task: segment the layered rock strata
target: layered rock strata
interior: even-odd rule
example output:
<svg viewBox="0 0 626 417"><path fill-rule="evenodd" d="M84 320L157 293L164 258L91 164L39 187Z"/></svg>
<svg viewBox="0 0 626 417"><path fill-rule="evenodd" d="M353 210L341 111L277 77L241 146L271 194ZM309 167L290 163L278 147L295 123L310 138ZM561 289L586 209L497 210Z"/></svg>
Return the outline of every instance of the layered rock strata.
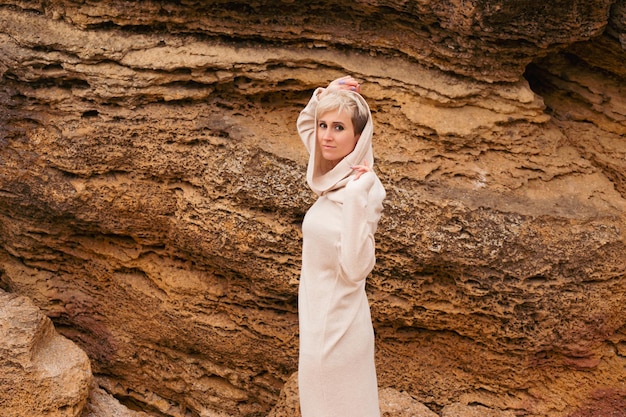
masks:
<svg viewBox="0 0 626 417"><path fill-rule="evenodd" d="M381 388L405 393L439 415L461 415L455 410L556 417L626 405L625 247L626 213L625 1L523 2L486 1L254 2L32 2L4 1L0 8L0 279L4 290L29 296L54 322L58 330L86 350L101 387L121 402L160 416L265 415L275 406L285 382L296 371L297 345L296 301L302 216L314 199L304 181L306 157L295 132L295 118L314 88L348 72L360 80L375 117L377 170L389 193L378 237L378 263L368 286L377 341L377 363Z"/></svg>

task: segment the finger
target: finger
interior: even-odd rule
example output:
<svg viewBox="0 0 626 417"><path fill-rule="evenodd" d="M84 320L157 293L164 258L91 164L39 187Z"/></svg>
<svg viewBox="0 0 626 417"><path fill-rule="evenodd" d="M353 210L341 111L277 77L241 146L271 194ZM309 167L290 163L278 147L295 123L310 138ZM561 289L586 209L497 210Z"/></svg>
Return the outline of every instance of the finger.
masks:
<svg viewBox="0 0 626 417"><path fill-rule="evenodd" d="M340 83L346 83L344 82L354 81L354 79L351 75L348 75L341 77L336 80L337 81Z"/></svg>
<svg viewBox="0 0 626 417"><path fill-rule="evenodd" d="M368 172L372 170L371 169L369 166L367 161L363 161L363 164L361 165L355 165L350 168L354 170L359 170L364 172Z"/></svg>
<svg viewBox="0 0 626 417"><path fill-rule="evenodd" d="M355 92L360 93L361 89L360 84L355 80L350 81L352 82L347 83L348 89Z"/></svg>
<svg viewBox="0 0 626 417"><path fill-rule="evenodd" d="M330 84L345 85L350 85L354 83L356 81L350 76L349 75L342 77L335 80Z"/></svg>
<svg viewBox="0 0 626 417"><path fill-rule="evenodd" d="M371 168L367 165L354 165L356 166L352 166L351 169L356 171L367 172L371 171Z"/></svg>
<svg viewBox="0 0 626 417"><path fill-rule="evenodd" d="M339 88L353 91L360 92L360 85L358 81L351 76L346 76L335 80Z"/></svg>
<svg viewBox="0 0 626 417"><path fill-rule="evenodd" d="M355 171L354 178L354 180L358 180L364 173L370 172L370 168L366 166L361 165L357 165L350 168L354 171Z"/></svg>

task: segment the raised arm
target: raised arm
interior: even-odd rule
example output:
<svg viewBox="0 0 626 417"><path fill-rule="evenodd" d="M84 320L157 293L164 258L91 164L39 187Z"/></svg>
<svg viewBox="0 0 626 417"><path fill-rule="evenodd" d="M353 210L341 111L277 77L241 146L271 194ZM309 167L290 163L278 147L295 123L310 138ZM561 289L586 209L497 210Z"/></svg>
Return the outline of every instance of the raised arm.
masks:
<svg viewBox="0 0 626 417"><path fill-rule="evenodd" d="M306 148L309 153L313 150L316 138L316 129L315 114L320 95L324 90L323 88L317 88L305 108L301 111L297 120L297 129L301 139Z"/></svg>
<svg viewBox="0 0 626 417"><path fill-rule="evenodd" d="M314 144L316 137L316 131L315 112L320 98L328 91L344 89L354 91L360 93L360 85L352 76L345 76L332 81L326 88L319 87L315 90L311 98L305 108L301 111L297 121L297 130L309 154L314 148Z"/></svg>

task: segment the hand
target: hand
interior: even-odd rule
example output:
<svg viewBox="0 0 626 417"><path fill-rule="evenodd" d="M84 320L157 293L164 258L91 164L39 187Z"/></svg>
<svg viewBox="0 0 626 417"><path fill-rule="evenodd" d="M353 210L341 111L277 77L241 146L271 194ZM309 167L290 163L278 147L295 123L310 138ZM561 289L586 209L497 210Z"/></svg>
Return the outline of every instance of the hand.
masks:
<svg viewBox="0 0 626 417"><path fill-rule="evenodd" d="M364 173L372 171L371 170L371 169L368 165L367 161L365 159L362 164L363 165L356 165L351 167L352 170L356 172L354 180L358 180Z"/></svg>
<svg viewBox="0 0 626 417"><path fill-rule="evenodd" d="M331 91L332 90L345 90L354 91L360 93L361 90L359 82L349 75L342 77L337 79L333 81L328 85L327 90Z"/></svg>

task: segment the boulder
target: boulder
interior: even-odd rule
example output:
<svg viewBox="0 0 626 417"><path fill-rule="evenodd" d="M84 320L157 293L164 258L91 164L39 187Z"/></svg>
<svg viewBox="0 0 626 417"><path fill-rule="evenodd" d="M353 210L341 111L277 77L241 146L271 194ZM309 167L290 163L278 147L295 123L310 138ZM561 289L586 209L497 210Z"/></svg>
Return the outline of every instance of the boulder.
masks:
<svg viewBox="0 0 626 417"><path fill-rule="evenodd" d="M52 323L27 297L0 291L0 408L2 417L80 417L88 398L92 379L89 359L86 354L71 341L56 332Z"/></svg>

